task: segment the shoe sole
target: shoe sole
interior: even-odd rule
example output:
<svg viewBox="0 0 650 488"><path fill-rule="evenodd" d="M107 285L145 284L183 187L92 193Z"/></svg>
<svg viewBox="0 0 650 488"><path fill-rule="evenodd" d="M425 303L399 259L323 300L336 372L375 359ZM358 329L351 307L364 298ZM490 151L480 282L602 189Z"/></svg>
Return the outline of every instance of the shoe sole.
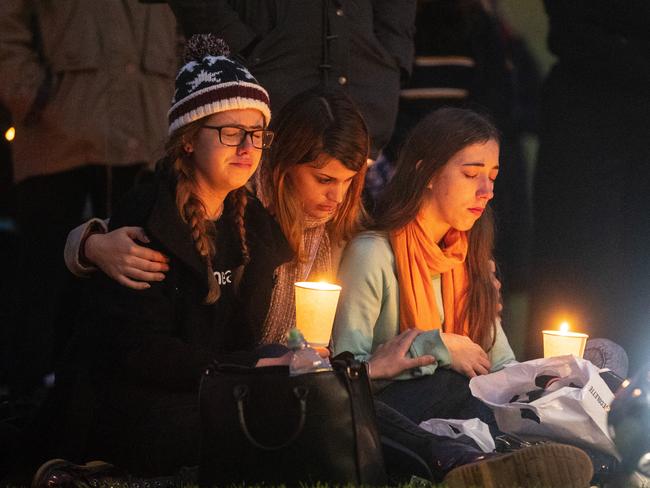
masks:
<svg viewBox="0 0 650 488"><path fill-rule="evenodd" d="M70 462L63 459L54 458L41 465L33 476L31 484L31 488L47 488L44 477L54 468L59 465L64 466L71 466ZM112 465L102 461L94 460L96 461L89 461L82 466L86 468L103 467L111 467Z"/></svg>
<svg viewBox="0 0 650 488"><path fill-rule="evenodd" d="M472 487L495 488L511 488L515 487L538 488L587 488L593 475L593 468L590 459L586 453L575 447L562 444L546 443L529 447L500 456L458 467L448 473L444 480L445 486L452 488L468 488Z"/></svg>

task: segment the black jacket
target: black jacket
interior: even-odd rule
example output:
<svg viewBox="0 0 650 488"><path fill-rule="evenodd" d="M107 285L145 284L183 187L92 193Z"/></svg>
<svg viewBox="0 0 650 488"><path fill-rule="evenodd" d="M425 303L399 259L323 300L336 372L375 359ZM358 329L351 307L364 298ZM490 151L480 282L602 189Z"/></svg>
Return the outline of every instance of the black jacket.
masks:
<svg viewBox="0 0 650 488"><path fill-rule="evenodd" d="M273 110L277 111L293 96L303 91L323 85L343 87L358 106L370 130L373 156L387 143L392 133L397 111L401 75L410 73L413 59L413 41L416 0L168 0L187 36L195 33L212 32L224 39L270 94Z"/></svg>
<svg viewBox="0 0 650 488"><path fill-rule="evenodd" d="M247 239L251 260L246 266L236 291L230 274L242 261L239 238L229 215L231 208L227 205L217 227L217 254L215 270L222 272L222 298L214 305L203 305L208 289L205 269L191 239L189 228L181 219L176 207L173 188L163 172L158 172L155 182L138 186L126 196L111 219L111 228L132 225L144 227L152 242L149 246L165 253L172 260L165 280L144 291L128 289L99 273L91 282L82 311L82 319L68 349L64 363L57 372L57 384L39 414L34 426L45 457L63 457L78 462L83 462L93 441L88 437L108 416L123 429L145 417L153 402L161 396L197 392L201 373L213 361L253 364L257 358L254 347L270 302L276 267L292 258L292 252L279 226L255 198L250 197L245 216Z"/></svg>
<svg viewBox="0 0 650 488"><path fill-rule="evenodd" d="M97 276L93 285L86 325L80 334L83 354L82 363L88 363L95 385L127 411L137 414L146 411L148 391L196 391L201 374L212 361L253 364L257 358L253 350L262 323L266 315L274 282L275 268L292 258L291 250L278 225L255 198L250 197L245 216L247 241L251 258L236 289L233 277L242 262L239 235L231 217L232 208L227 202L223 217L217 223L215 271L221 272L221 297L215 304L207 305L203 303L208 290L206 268L194 246L188 226L182 221L175 204L172 185L160 173L155 183L139 186L127 196L111 219L111 227L116 228L129 225L142 226L151 240L150 247L161 251L170 258L170 270L162 282L152 283L151 288L141 291L125 288L104 275Z"/></svg>

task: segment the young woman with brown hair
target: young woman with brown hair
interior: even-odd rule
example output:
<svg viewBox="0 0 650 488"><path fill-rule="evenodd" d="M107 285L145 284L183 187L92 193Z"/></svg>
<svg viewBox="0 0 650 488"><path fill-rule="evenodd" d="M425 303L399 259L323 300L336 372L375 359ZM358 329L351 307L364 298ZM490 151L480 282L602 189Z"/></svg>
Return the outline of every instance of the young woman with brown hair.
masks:
<svg viewBox="0 0 650 488"><path fill-rule="evenodd" d="M467 378L499 369L515 358L499 322L499 294L493 282L492 248L494 237L492 217L488 204L493 195L494 182L499 170L499 140L497 131L487 119L472 111L448 108L435 111L418 124L403 147L396 172L378 205L374 230L359 235L348 245L338 275L343 288L335 321L333 344L335 352L347 350L369 363L372 377L378 379L419 379L415 381L394 381L378 397L417 422L433 417L461 418L463 414L474 416L481 410L467 389ZM425 387L431 391L454 390L440 395L417 395L417 390Z"/></svg>
<svg viewBox="0 0 650 488"><path fill-rule="evenodd" d="M277 136L273 146L262 164L256 181L258 197L279 223L294 252L294 259L277 269L277 279L261 339L261 343L284 343L287 331L295 325L295 305L293 284L298 281L335 280L342 247L360 228L364 213L360 198L365 175L369 144L369 137L365 123L349 98L340 91L322 90L311 90L295 97L282 109L272 125Z"/></svg>

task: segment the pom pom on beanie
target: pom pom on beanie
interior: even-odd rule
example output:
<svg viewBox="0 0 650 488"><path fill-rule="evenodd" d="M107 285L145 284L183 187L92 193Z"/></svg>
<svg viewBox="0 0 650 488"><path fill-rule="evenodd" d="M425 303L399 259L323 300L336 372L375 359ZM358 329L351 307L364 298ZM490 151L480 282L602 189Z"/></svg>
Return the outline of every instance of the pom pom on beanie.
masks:
<svg viewBox="0 0 650 488"><path fill-rule="evenodd" d="M243 65L229 57L230 51L225 41L210 34L196 34L187 41L184 57L185 63L178 72L176 79L176 89L168 115L169 123L169 134L190 123L213 114L233 109L257 109L263 114L266 126L270 123L271 115L269 96L267 92Z"/></svg>

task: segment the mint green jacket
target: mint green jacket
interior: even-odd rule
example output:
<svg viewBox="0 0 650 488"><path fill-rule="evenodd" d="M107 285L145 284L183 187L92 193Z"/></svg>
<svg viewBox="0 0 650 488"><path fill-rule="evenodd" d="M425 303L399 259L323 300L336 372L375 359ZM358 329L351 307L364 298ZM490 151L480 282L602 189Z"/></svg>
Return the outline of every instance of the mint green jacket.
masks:
<svg viewBox="0 0 650 488"><path fill-rule="evenodd" d="M367 360L380 344L384 343L399 333L399 288L397 280L394 256L387 236L383 233L371 232L363 232L353 239L346 248L340 265L338 278L342 288L335 319L332 339L333 353L337 354L343 351L351 351L358 360ZM437 367L449 367L451 363L451 354L442 341L439 329L417 335L408 354L413 357L424 355L432 355L437 359L434 364L414 369L401 375L398 379L406 379L434 373ZM500 323L497 323L495 344L488 354L491 362L491 372L501 369L508 363L515 361L515 357Z"/></svg>

